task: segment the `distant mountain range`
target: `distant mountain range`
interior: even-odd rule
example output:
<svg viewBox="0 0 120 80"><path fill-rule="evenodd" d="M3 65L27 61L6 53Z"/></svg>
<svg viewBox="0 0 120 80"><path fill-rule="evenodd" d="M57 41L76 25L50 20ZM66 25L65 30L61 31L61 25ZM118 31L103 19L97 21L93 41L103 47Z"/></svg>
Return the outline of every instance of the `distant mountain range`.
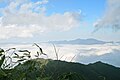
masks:
<svg viewBox="0 0 120 80"><path fill-rule="evenodd" d="M120 42L115 42L118 43L120 44Z"/></svg>
<svg viewBox="0 0 120 80"><path fill-rule="evenodd" d="M68 40L58 41L49 41L49 43L58 44L77 44L88 45L97 44L101 44L112 43L114 42L108 42L95 39L91 38L87 39L78 39L72 40L66 41Z"/></svg>

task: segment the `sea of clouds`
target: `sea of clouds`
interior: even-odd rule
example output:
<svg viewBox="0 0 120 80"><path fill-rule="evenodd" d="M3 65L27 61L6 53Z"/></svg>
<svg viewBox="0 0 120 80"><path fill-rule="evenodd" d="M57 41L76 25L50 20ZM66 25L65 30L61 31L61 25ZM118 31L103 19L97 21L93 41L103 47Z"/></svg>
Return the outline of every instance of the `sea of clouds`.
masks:
<svg viewBox="0 0 120 80"><path fill-rule="evenodd" d="M48 55L48 57L43 55L41 57L45 58L54 59L54 60L57 59L55 51L55 48L58 55L58 59L65 61L71 62L69 61L76 62L77 62L85 64L94 63L92 62L101 61L107 63L108 63L115 66L120 67L120 44L114 43L104 44L88 45L79 45L63 44L56 44L54 49L54 47L53 44L45 43L39 43L38 45L44 50L42 51ZM26 49L32 52L32 54L31 52L33 59L34 57L34 56L39 49L38 48L38 47L32 45L34 44L1 44L0 47L1 48L8 50L6 49L11 48L16 48L18 50L24 50Z"/></svg>

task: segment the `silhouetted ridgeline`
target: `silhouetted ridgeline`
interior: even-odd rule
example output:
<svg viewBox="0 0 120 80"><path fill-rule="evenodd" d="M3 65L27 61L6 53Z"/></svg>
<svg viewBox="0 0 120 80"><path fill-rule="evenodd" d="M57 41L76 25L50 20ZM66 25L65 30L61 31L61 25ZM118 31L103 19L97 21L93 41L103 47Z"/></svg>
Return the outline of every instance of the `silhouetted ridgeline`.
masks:
<svg viewBox="0 0 120 80"><path fill-rule="evenodd" d="M36 59L30 60L26 62L23 64L19 64L19 65L15 67L13 71L11 69L11 73L12 74L8 75L14 79L10 79L13 80L17 77L17 78L24 77L24 80L120 80L120 68L118 68L108 64L100 62L98 62L91 64L86 65L78 63L68 62L55 60L45 59L37 58L39 59ZM23 78L21 79L23 80Z"/></svg>
<svg viewBox="0 0 120 80"><path fill-rule="evenodd" d="M58 41L49 41L49 43L58 44L76 44L87 45L100 44L112 43L114 42L108 42L95 39L90 38L88 39L78 39L72 40L66 41L68 40Z"/></svg>

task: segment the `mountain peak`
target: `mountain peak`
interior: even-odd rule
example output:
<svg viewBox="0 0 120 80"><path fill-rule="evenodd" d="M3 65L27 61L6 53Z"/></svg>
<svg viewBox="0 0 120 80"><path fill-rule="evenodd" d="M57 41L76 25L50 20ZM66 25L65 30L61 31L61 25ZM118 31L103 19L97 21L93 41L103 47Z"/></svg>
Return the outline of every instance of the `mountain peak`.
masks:
<svg viewBox="0 0 120 80"><path fill-rule="evenodd" d="M68 40L56 41L51 41L48 43L61 44L79 44L86 45L99 44L103 44L107 43L107 42L95 39L91 38L86 39L82 39L78 38L78 39L71 40L67 41Z"/></svg>

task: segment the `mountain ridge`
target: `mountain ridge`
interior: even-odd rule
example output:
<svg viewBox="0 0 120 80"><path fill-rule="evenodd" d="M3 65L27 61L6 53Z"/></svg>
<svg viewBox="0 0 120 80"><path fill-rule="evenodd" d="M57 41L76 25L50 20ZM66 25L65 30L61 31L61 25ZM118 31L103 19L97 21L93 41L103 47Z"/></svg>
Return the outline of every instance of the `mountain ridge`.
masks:
<svg viewBox="0 0 120 80"><path fill-rule="evenodd" d="M50 41L47 43L60 44L78 44L89 45L96 44L100 44L113 43L113 41L109 41L109 42L95 39L94 38L82 39L78 38L78 39L71 40L67 40L57 41Z"/></svg>
<svg viewBox="0 0 120 80"><path fill-rule="evenodd" d="M101 62L99 61L95 63L91 63L87 65L79 63L69 62L57 60L45 59L36 59L28 61L21 65L19 65L15 68L17 72L18 70L22 72L21 73L29 70L29 66L34 64L34 66L31 72L32 73L28 73L31 75L35 75L34 77L33 77L29 76L29 80L35 79L33 78L36 76L38 76L38 73L40 73L40 65L43 69L44 67L44 71L43 74L46 74L42 76L46 77L44 76L48 75L47 76L51 77L52 75L52 79L47 79L50 80L120 80L120 75L119 77L120 72L120 68L110 65L106 63ZM70 74L74 74L73 73L75 74L70 76L72 78L66 79L58 79L58 77L61 77L66 74L66 75ZM79 78L75 76L76 74L82 79L77 79ZM15 75L17 74L12 74ZM24 70L23 68L24 66ZM72 79L73 78L75 79Z"/></svg>

